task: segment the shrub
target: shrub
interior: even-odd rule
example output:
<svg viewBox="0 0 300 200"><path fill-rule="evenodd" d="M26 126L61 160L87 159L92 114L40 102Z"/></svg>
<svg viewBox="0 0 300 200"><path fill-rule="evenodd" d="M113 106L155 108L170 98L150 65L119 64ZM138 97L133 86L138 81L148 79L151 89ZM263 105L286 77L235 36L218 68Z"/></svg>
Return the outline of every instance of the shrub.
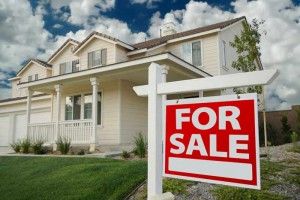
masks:
<svg viewBox="0 0 300 200"><path fill-rule="evenodd" d="M80 149L80 151L76 154L79 155L85 155L85 150L84 149Z"/></svg>
<svg viewBox="0 0 300 200"><path fill-rule="evenodd" d="M281 131L285 143L289 143L290 141L290 137L291 131L292 133L291 127L288 123L288 119L287 116L282 116L281 121L282 126Z"/></svg>
<svg viewBox="0 0 300 200"><path fill-rule="evenodd" d="M30 150L31 144L30 140L28 139L24 139L21 143L21 147L22 153L28 154Z"/></svg>
<svg viewBox="0 0 300 200"><path fill-rule="evenodd" d="M163 191L166 192L170 192L174 194L185 194L187 191L188 185L192 183L192 182L184 180L176 179L175 179L168 178L163 180Z"/></svg>
<svg viewBox="0 0 300 200"><path fill-rule="evenodd" d="M61 153L62 154L66 154L70 151L71 143L70 139L63 137L65 138L59 137L57 141L56 142L57 147L58 149Z"/></svg>
<svg viewBox="0 0 300 200"><path fill-rule="evenodd" d="M291 135L292 146L291 151L295 152L299 152L300 154L300 149L297 142L298 142L298 134L295 132L294 131Z"/></svg>
<svg viewBox="0 0 300 200"><path fill-rule="evenodd" d="M137 137L135 137L135 142L134 140L135 146L134 151L132 151L136 154L135 155L139 156L141 158L145 158L147 150L147 145L146 138L141 134L143 133L139 133Z"/></svg>
<svg viewBox="0 0 300 200"><path fill-rule="evenodd" d="M11 148L16 152L14 153L19 153L21 150L21 143L22 142L18 141L16 142L15 142L11 144L10 143Z"/></svg>
<svg viewBox="0 0 300 200"><path fill-rule="evenodd" d="M123 150L122 154L122 158L126 159L130 158L130 153L127 151Z"/></svg>
<svg viewBox="0 0 300 200"><path fill-rule="evenodd" d="M39 141L37 141L32 144L32 149L34 154L45 154L46 152L45 148L43 146L44 142L41 140Z"/></svg>

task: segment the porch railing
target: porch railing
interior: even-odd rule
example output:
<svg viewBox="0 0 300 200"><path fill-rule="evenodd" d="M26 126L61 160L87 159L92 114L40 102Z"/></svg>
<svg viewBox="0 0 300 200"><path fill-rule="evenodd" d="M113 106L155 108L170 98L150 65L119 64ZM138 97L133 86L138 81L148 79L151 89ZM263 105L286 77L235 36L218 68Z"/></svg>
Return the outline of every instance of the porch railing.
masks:
<svg viewBox="0 0 300 200"><path fill-rule="evenodd" d="M93 123L92 120L76 120L74 121L63 121L58 123L58 137L61 137L70 139L72 144L89 144L91 139ZM55 137L57 130L56 132L57 127L55 122L51 122L47 123L42 123L32 124L28 125L28 137L32 142L41 140L45 142L47 144L51 144L55 143Z"/></svg>

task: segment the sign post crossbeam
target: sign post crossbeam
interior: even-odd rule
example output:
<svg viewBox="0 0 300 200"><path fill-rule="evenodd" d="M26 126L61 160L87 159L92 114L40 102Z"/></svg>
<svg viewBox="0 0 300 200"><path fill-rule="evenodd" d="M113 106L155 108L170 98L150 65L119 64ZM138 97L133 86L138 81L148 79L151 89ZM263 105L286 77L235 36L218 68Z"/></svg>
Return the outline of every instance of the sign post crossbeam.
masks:
<svg viewBox="0 0 300 200"><path fill-rule="evenodd" d="M203 91L214 90L218 90L239 87L243 87L259 85L266 85L271 83L278 75L278 70L274 69L270 70L258 71L253 72L239 73L227 75L223 75L205 78L192 79L188 80L169 82L165 83L161 83L157 85L157 94L170 94L183 93ZM147 85L138 86L132 87L138 96L147 96L149 89Z"/></svg>

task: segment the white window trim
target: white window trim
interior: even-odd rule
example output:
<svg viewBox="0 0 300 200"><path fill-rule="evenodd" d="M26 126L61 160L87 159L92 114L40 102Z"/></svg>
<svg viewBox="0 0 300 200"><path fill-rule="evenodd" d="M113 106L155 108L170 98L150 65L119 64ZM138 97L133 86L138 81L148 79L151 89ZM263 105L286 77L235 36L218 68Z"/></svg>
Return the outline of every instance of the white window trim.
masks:
<svg viewBox="0 0 300 200"><path fill-rule="evenodd" d="M203 39L196 39L198 40L187 41L180 44L181 45L180 50L183 58L183 52L182 47L185 43L186 44L190 43L191 45L190 44L191 48L191 55L192 53L192 44L195 42L200 42L201 46L201 64L200 66L196 66L192 64L194 63L189 63L192 65L198 68L202 68L204 67L203 60L204 62L203 57L204 59L203 52ZM187 62L189 61L184 60Z"/></svg>
<svg viewBox="0 0 300 200"><path fill-rule="evenodd" d="M104 99L103 96L103 89L99 89L98 92L99 93L101 93L101 106L102 104L100 115L101 115L101 119L100 124L97 124L97 127L103 127L103 99ZM82 92L80 93L76 92L78 93L70 93L65 95L65 98L71 96L80 96L84 98L84 95L92 94L92 92ZM81 108L80 119L77 120L91 120L89 119L84 119L84 113L82 116L82 111L84 108L84 103L82 100L81 106L80 104ZM65 120L66 115L65 117L65 112L64 112L63 111L64 115L62 119L64 119L63 121L68 121L66 122L73 121L77 121L75 120ZM64 111L65 111L66 101L65 103L64 101Z"/></svg>
<svg viewBox="0 0 300 200"><path fill-rule="evenodd" d="M225 40L221 40L221 48L222 62L222 66L226 71L228 70L227 65L227 50L226 46L227 48L226 44L227 44Z"/></svg>

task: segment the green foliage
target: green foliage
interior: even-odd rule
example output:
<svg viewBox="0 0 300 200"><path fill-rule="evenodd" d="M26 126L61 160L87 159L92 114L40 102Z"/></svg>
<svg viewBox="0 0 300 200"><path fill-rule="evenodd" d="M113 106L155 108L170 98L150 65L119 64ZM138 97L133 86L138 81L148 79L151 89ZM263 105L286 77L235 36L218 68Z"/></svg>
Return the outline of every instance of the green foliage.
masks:
<svg viewBox="0 0 300 200"><path fill-rule="evenodd" d="M31 145L34 154L44 154L46 153L46 149L43 147L44 143L41 139L40 141L37 141L32 144L32 147Z"/></svg>
<svg viewBox="0 0 300 200"><path fill-rule="evenodd" d="M262 33L266 35L266 32L260 30L260 26L264 24L264 21L259 21L254 19L251 25L244 21L242 25L243 29L240 35L235 35L233 42L230 42L230 44L236 51L238 55L238 59L232 62L232 67L238 70L238 71L247 72L255 71L259 70L258 66L260 62L259 58L261 54L260 51L260 44ZM252 86L244 89L238 88L234 88L234 92L238 94L247 93L251 93L255 92L261 95L262 91L262 86Z"/></svg>
<svg viewBox="0 0 300 200"><path fill-rule="evenodd" d="M70 150L71 144L71 140L67 138L63 137L65 138L59 137L57 141L56 142L57 148L61 153L62 154L67 154Z"/></svg>
<svg viewBox="0 0 300 200"><path fill-rule="evenodd" d="M122 158L126 159L130 158L130 153L127 151L123 150L122 153Z"/></svg>
<svg viewBox="0 0 300 200"><path fill-rule="evenodd" d="M141 134L143 133L139 133L138 136L136 136L134 140L135 140L134 143L135 143L135 147L133 153L134 151L135 155L139 156L141 158L145 158L146 156L147 149L147 145L146 138Z"/></svg>
<svg viewBox="0 0 300 200"><path fill-rule="evenodd" d="M16 152L14 153L19 153L21 150L21 143L22 142L18 141L16 142L15 142L11 144L10 143L11 148Z"/></svg>
<svg viewBox="0 0 300 200"><path fill-rule="evenodd" d="M21 141L21 149L22 153L28 154L30 150L31 145L31 141L29 139L25 139Z"/></svg>
<svg viewBox="0 0 300 200"><path fill-rule="evenodd" d="M64 157L65 158L57 157L13 157L0 157L0 188L1 200L25 200L29 199L62 200L70 199L91 200L95 199L108 200L124 199L129 193L146 179L147 171L147 165L146 161L140 160L127 162L122 160L94 158L76 157L72 158Z"/></svg>
<svg viewBox="0 0 300 200"><path fill-rule="evenodd" d="M281 136L275 128L269 123L267 123L267 137L268 145L275 145L275 146L279 145L284 144L283 140ZM260 146L264 146L264 133L263 124L260 124L259 129L259 136Z"/></svg>
<svg viewBox="0 0 300 200"><path fill-rule="evenodd" d="M281 121L282 126L281 128L281 132L283 139L284 143L289 143L291 141L291 137L290 136L292 132L291 127L288 122L288 120L287 116L282 116Z"/></svg>
<svg viewBox="0 0 300 200"><path fill-rule="evenodd" d="M80 151L76 154L79 155L85 155L85 150L84 149L80 149Z"/></svg>
<svg viewBox="0 0 300 200"><path fill-rule="evenodd" d="M167 178L163 180L163 191L166 192L170 192L174 194L183 194L187 193L187 189L188 187L192 182L184 180L168 178Z"/></svg>

